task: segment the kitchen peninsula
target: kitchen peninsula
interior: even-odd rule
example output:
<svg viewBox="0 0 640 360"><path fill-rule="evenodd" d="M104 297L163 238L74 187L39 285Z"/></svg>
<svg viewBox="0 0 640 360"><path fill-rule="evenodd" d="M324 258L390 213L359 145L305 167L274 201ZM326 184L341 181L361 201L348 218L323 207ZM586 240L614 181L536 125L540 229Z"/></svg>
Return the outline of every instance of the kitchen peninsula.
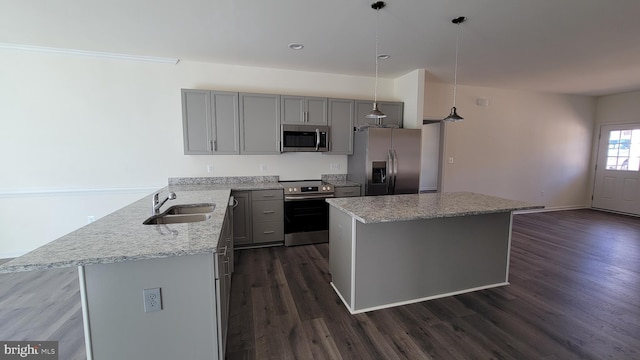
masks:
<svg viewBox="0 0 640 360"><path fill-rule="evenodd" d="M542 208L528 203L468 192L453 193L419 194L327 199L330 206L330 252L329 257L332 285L349 310L353 314L484 289L508 284L508 276L512 215L512 211Z"/></svg>
<svg viewBox="0 0 640 360"><path fill-rule="evenodd" d="M152 207L152 196L147 196L115 212L9 262L0 265L0 273L6 273L68 267L78 267L87 359L224 359L229 282L233 266L232 224L230 198L232 190L281 190L277 176L262 177L194 178L169 178L169 186L159 190L161 201L172 191L178 196L163 205L155 216ZM207 212L196 214L202 221L186 222L172 222L171 218L144 226L149 219L163 216L174 210L186 211L172 216L191 216L198 207ZM158 289L157 296L148 301L144 290Z"/></svg>

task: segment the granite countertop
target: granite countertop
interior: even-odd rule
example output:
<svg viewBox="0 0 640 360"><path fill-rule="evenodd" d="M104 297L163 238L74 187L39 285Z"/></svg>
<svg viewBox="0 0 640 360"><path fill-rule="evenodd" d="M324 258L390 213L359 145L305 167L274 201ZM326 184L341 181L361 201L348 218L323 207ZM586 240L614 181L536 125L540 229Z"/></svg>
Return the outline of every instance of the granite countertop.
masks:
<svg viewBox="0 0 640 360"><path fill-rule="evenodd" d="M463 216L543 208L543 206L481 194L466 192L456 192L452 193L437 193L379 196L336 198L326 200L330 205L348 214L362 223L376 223Z"/></svg>
<svg viewBox="0 0 640 360"><path fill-rule="evenodd" d="M176 205L211 203L217 204L210 219L201 222L155 225L142 225L143 221L151 216L151 194L100 219L0 266L0 273L5 273L96 264L101 264L207 253L214 253L216 249L230 196L232 190L257 190L282 189L277 177L201 178L181 178L169 179L169 186L161 189L160 200L164 199L169 191L175 191L177 199L167 201L160 209L161 213Z"/></svg>
<svg viewBox="0 0 640 360"><path fill-rule="evenodd" d="M361 186L361 184L353 181L347 180L347 174L330 174L328 175L323 175L321 176L321 180L336 187L359 186Z"/></svg>
<svg viewBox="0 0 640 360"><path fill-rule="evenodd" d="M330 180L325 182L329 183L335 187L343 187L356 186L360 187L360 185L359 183L348 180Z"/></svg>

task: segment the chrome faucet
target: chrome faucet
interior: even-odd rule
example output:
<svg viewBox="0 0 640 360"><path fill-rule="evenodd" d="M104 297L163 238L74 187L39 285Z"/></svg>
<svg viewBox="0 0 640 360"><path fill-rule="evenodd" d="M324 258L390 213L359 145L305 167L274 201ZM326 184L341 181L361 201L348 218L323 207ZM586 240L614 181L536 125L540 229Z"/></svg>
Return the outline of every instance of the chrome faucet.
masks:
<svg viewBox="0 0 640 360"><path fill-rule="evenodd" d="M169 200L173 200L177 198L176 194L173 192L169 192L168 196L161 202L159 200L159 193L161 192L157 192L153 194L152 199L152 214L158 214L160 211L161 206L167 201Z"/></svg>

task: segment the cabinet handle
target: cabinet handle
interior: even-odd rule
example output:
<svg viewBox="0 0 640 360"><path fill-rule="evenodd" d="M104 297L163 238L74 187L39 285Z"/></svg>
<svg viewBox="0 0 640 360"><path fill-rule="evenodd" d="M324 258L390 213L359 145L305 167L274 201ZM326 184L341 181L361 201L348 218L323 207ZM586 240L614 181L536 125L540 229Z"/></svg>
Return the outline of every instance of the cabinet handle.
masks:
<svg viewBox="0 0 640 360"><path fill-rule="evenodd" d="M211 151L214 151L214 142L212 139L210 142L210 147Z"/></svg>
<svg viewBox="0 0 640 360"><path fill-rule="evenodd" d="M213 151L217 151L217 140L214 140L213 143Z"/></svg>
<svg viewBox="0 0 640 360"><path fill-rule="evenodd" d="M264 231L263 234L271 234L275 233L275 231Z"/></svg>
<svg viewBox="0 0 640 360"><path fill-rule="evenodd" d="M264 198L273 197L275 196L273 194L269 194L267 195L263 195Z"/></svg>
<svg viewBox="0 0 640 360"><path fill-rule="evenodd" d="M271 211L269 210L267 211L263 211L263 214L270 214L275 213L275 211Z"/></svg>
<svg viewBox="0 0 640 360"><path fill-rule="evenodd" d="M238 200L234 198L233 201L233 206L231 207L236 208L239 204Z"/></svg>

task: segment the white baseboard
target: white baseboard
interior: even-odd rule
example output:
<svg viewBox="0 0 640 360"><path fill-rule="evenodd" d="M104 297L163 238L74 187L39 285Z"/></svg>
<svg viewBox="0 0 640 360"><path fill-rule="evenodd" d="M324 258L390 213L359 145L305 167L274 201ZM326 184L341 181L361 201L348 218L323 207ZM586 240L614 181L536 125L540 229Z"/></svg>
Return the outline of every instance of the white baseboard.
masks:
<svg viewBox="0 0 640 360"><path fill-rule="evenodd" d="M547 207L539 209L524 210L514 211L514 214L525 214L531 213L550 212L557 211L574 210L585 209L590 208L584 205L576 205L572 206L565 206Z"/></svg>

